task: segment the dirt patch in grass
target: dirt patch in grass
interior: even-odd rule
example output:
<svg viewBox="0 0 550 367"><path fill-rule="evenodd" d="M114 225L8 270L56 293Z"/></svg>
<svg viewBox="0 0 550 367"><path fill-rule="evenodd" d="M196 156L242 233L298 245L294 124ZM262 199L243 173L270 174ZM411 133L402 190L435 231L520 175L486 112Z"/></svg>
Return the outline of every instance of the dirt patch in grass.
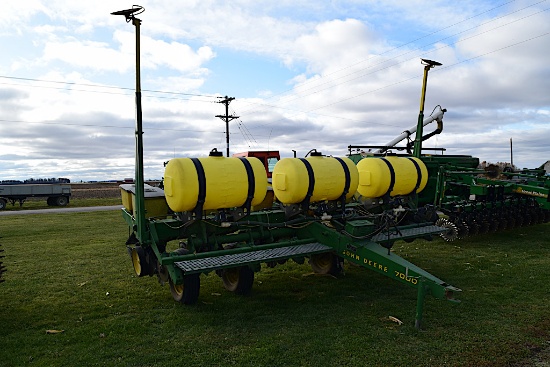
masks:
<svg viewBox="0 0 550 367"><path fill-rule="evenodd" d="M115 198L120 197L120 190L117 186L117 188L112 188L78 189L72 189L72 199L79 199L102 198Z"/></svg>
<svg viewBox="0 0 550 367"><path fill-rule="evenodd" d="M71 184L72 199L86 199L97 198L101 199L106 198L120 198L120 190L119 183L115 182L111 182L105 183L79 183ZM146 182L152 186L158 184L158 182Z"/></svg>
<svg viewBox="0 0 550 367"><path fill-rule="evenodd" d="M542 347L534 347L530 348L533 354L529 357L523 360L518 363L513 365L515 367L550 367L550 340L548 340L546 346Z"/></svg>
<svg viewBox="0 0 550 367"><path fill-rule="evenodd" d="M75 199L104 198L113 198L120 197L120 189L118 183L85 183L81 184L71 184L71 188L72 198Z"/></svg>
<svg viewBox="0 0 550 367"><path fill-rule="evenodd" d="M541 345L529 345L528 347L532 354L527 358L512 366L517 367L550 367L550 320L544 320L536 324L526 327L526 334L531 335L537 338L542 338L546 340L546 344Z"/></svg>

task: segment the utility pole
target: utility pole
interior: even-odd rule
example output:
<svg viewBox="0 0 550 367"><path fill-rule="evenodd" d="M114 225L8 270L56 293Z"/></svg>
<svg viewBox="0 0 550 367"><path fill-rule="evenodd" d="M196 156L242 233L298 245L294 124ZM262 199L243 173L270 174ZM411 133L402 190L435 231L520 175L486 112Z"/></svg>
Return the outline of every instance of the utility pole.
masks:
<svg viewBox="0 0 550 367"><path fill-rule="evenodd" d="M229 115L229 104L236 98L232 97L225 96L223 100L216 103L223 103L225 106L225 115L218 115L214 116L217 117L225 121L226 125L226 137L227 153L227 157L229 157L229 121L240 117L238 116Z"/></svg>
<svg viewBox="0 0 550 367"><path fill-rule="evenodd" d="M510 138L510 161L512 169L513 169L514 165L513 164L513 145L512 138Z"/></svg>

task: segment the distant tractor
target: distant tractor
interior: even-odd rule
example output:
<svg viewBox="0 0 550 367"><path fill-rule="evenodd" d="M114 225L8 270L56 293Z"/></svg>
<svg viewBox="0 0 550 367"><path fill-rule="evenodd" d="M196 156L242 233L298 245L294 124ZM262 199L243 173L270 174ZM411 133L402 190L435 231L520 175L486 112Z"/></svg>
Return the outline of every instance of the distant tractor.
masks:
<svg viewBox="0 0 550 367"><path fill-rule="evenodd" d="M271 179L273 170L276 164L280 159L279 151L246 151L248 152L237 153L233 154L233 157L255 157L259 159L262 163L266 171L268 179Z"/></svg>

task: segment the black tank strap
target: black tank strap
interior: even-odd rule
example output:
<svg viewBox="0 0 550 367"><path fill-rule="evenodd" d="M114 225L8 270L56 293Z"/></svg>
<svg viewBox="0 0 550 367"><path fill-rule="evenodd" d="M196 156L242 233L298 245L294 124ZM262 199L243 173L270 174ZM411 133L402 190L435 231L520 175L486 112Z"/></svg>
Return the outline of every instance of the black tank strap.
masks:
<svg viewBox="0 0 550 367"><path fill-rule="evenodd" d="M384 158L380 158L381 160L385 162L388 167L390 171L390 184L388 189L384 196L389 195L393 190L395 183L395 172L393 167L390 162L386 159Z"/></svg>
<svg viewBox="0 0 550 367"><path fill-rule="evenodd" d="M413 158L409 157L407 157L414 165L416 169L417 175L417 179L416 184L413 190L413 193L416 193L418 188L419 188L421 183L422 177L422 173L419 164Z"/></svg>
<svg viewBox="0 0 550 367"><path fill-rule="evenodd" d="M312 168L310 163L304 158L299 158L303 163L305 166L308 173L308 188L306 196L302 202L302 206L305 211L309 206L310 200L313 193L315 182L314 172Z"/></svg>
<svg viewBox="0 0 550 367"><path fill-rule="evenodd" d="M349 193L349 189L351 184L351 177L350 173L349 168L345 162L344 161L344 160L338 157L333 157L341 164L344 171L345 179L345 183L343 191L341 196L339 199L340 203L341 201L342 208L344 208L347 195Z"/></svg>
<svg viewBox="0 0 550 367"><path fill-rule="evenodd" d="M198 182L199 186L198 191L197 203L193 211L195 214L197 219L202 219L202 213L205 201L206 193L206 180L203 166L198 158L191 158L196 170L198 178Z"/></svg>
<svg viewBox="0 0 550 367"><path fill-rule="evenodd" d="M248 214L250 213L251 207L251 203L253 199L255 191L255 179L254 172L250 163L247 158L241 157L239 157L239 158L243 164L246 170L248 179L248 187L247 198L243 206Z"/></svg>

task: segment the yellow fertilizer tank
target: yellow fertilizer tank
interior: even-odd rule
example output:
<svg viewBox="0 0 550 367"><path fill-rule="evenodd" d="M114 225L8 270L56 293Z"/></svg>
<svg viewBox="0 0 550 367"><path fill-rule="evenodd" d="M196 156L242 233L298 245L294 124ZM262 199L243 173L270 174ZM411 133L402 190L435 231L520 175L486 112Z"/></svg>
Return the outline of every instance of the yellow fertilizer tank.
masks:
<svg viewBox="0 0 550 367"><path fill-rule="evenodd" d="M165 195L169 207L175 212L211 210L244 206L249 201L248 205L258 205L263 201L267 190L267 174L261 161L254 157L247 158L225 157L211 153L210 157L194 158L181 158L171 159L165 167L164 184Z"/></svg>
<svg viewBox="0 0 550 367"><path fill-rule="evenodd" d="M275 196L282 204L295 204L300 203L307 199L308 194L310 193L309 202L316 202L328 200L338 200L343 194L347 187L346 200L353 196L356 190L358 182L358 174L356 166L350 159L346 158L325 157L318 153L306 158L286 158L282 159L275 165L272 176L272 184Z"/></svg>
<svg viewBox="0 0 550 367"><path fill-rule="evenodd" d="M392 196L403 195L408 195L414 191L419 192L423 190L426 185L428 177L427 169L425 165L420 159L413 157L407 157L387 156L383 158L364 158L356 165L359 173L359 183L357 192L364 197L369 198L378 198L388 193Z"/></svg>

